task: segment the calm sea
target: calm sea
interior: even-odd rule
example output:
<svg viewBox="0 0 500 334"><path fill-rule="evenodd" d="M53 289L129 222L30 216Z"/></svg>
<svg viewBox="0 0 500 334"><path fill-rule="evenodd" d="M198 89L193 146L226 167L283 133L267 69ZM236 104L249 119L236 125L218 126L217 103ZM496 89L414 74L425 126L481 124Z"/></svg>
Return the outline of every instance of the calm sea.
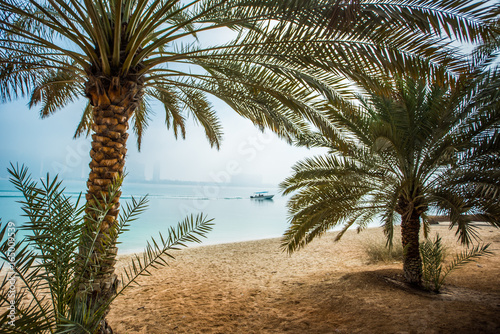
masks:
<svg viewBox="0 0 500 334"><path fill-rule="evenodd" d="M187 215L203 212L209 218L214 218L214 227L202 244L212 244L243 241L275 237L280 237L287 227L286 198L278 194L276 189L264 189L248 187L230 186L217 184L211 185L182 185L139 183L129 183L125 180L122 190L122 206L133 197L139 198L147 194L149 199L148 209L135 221L131 225L129 231L120 236L119 253L123 254L143 251L147 241L152 237L158 237L158 231L166 235L168 228L175 225ZM21 194L6 180L0 180L0 216L3 224L9 221L13 221L19 226L25 221L18 201L22 200ZM67 190L66 194L76 198L85 186L83 181L71 181L63 183ZM254 191L266 190L275 195L274 200L251 200L249 197Z"/></svg>

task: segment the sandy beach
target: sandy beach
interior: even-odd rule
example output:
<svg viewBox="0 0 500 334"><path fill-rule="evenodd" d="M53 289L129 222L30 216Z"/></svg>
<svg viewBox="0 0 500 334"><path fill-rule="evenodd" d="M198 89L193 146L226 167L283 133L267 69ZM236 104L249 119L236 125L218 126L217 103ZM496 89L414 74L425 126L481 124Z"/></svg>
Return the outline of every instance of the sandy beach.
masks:
<svg viewBox="0 0 500 334"><path fill-rule="evenodd" d="M500 333L500 230L483 225L480 230L483 241L492 243L491 248L495 255L479 259L450 274L441 295L414 291L401 284L402 266L400 262L369 264L365 249L366 243L385 242L380 228L368 229L359 234L349 230L340 242L334 242L335 232L325 235L291 256L281 252L278 238L238 243L197 247L174 252L176 260L169 262L170 266L153 271L153 276L139 278L140 286L131 287L114 301L108 318L114 330L119 334L134 333L152 334L171 333ZM447 224L432 226L432 233L439 232L451 253L459 249L453 231L449 231ZM128 256L120 256L117 270L127 262Z"/></svg>

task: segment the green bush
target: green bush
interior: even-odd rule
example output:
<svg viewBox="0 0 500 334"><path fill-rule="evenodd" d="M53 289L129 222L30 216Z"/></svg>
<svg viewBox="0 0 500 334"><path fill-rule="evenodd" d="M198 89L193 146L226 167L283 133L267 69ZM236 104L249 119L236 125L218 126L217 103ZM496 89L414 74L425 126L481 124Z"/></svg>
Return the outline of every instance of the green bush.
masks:
<svg viewBox="0 0 500 334"><path fill-rule="evenodd" d="M446 247L442 245L442 240L440 236L436 234L436 239L432 241L428 239L420 244L420 253L422 258L423 272L422 278L424 288L431 291L438 293L443 285L446 278L452 271L482 256L492 254L488 249L491 244L481 245L477 245L471 248L468 248L459 253L455 254L453 259L447 266L443 266L446 258Z"/></svg>
<svg viewBox="0 0 500 334"><path fill-rule="evenodd" d="M93 333L97 332L111 302L140 276L151 275L150 269L168 264L164 258L173 258L168 252L182 246L189 242L200 242L199 237L204 237L211 229L211 220L202 215L187 217L174 228L170 228L166 237L160 236L160 240L148 242L144 253L133 258L128 266L124 268L118 293L106 297L94 306L87 304L87 298L80 293L82 286L92 289L92 278L83 278L81 267L92 263L91 254L97 243L95 239L85 240L82 231L85 221L85 206L80 205L79 198L74 202L66 196L57 178L42 180L41 185L31 179L25 167L16 168L12 165L11 181L23 195L22 208L28 221L20 228L27 231L27 237L17 241L8 223L0 231L0 259L3 263L1 268L13 274L6 275L0 286L0 333ZM122 211L112 234L118 238L148 205L145 197L139 200L133 198ZM113 205L113 199L122 183L120 179L112 186L106 205L90 208L98 213L97 217L104 217ZM114 247L118 241L109 239L104 247ZM107 268L93 268L89 271L94 275ZM10 289L13 285L10 276L16 276L15 293ZM13 320L9 308L11 304L15 305L15 317ZM83 258L78 252L82 244L86 245ZM102 221L92 228L98 230Z"/></svg>

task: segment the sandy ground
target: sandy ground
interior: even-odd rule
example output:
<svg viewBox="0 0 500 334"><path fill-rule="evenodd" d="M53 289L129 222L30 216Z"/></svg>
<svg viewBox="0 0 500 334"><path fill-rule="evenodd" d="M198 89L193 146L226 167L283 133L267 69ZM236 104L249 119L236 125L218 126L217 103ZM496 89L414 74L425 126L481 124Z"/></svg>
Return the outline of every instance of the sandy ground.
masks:
<svg viewBox="0 0 500 334"><path fill-rule="evenodd" d="M350 230L340 242L334 242L335 233L323 236L290 257L279 250L279 239L274 239L191 248L174 253L176 258L169 266L153 271L153 276L139 278L140 286L131 287L113 303L108 320L118 334L135 333L392 333L500 333L500 230L485 226L480 228L483 241L492 243L491 249L496 255L479 259L452 273L449 277L441 294L435 294L415 291L400 284L402 269L401 262L368 264L364 244L371 242L384 242L381 229L369 229L359 234ZM457 248L454 234L443 223L432 228L433 233L439 232L450 249ZM128 259L122 255L118 267L122 266Z"/></svg>

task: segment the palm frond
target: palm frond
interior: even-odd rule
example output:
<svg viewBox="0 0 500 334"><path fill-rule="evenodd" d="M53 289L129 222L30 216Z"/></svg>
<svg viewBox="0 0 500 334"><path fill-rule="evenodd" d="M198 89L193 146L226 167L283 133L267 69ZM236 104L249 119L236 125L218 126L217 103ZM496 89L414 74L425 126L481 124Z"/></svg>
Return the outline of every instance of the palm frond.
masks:
<svg viewBox="0 0 500 334"><path fill-rule="evenodd" d="M168 129L172 128L175 138L178 138L179 134L184 139L186 135L185 122L185 117L182 113L179 99L177 94L175 90L171 87L163 85L158 84L148 93L155 98L163 104L165 111L165 123Z"/></svg>
<svg viewBox="0 0 500 334"><path fill-rule="evenodd" d="M445 267L443 266L446 256L446 249L442 244L442 238L437 234L435 241L427 240L420 245L420 252L422 256L423 270L423 279L426 288L435 292L439 292L446 278L451 272L472 261L473 261L482 256L492 255L492 252L488 250L490 244L480 245L479 244L473 247L456 254L451 262Z"/></svg>
<svg viewBox="0 0 500 334"><path fill-rule="evenodd" d="M71 102L74 102L83 95L83 86L79 80L73 76L73 73L62 70L56 71L47 71L44 77L37 81L36 86L33 90L29 104L29 108L41 103L42 105L40 112L41 117L44 118L62 108Z"/></svg>
<svg viewBox="0 0 500 334"><path fill-rule="evenodd" d="M148 123L151 119L150 117L153 113L149 104L146 99L142 99L139 105L135 111L132 119L133 129L137 139L137 147L140 152L142 142L142 138L144 131L148 128Z"/></svg>
<svg viewBox="0 0 500 334"><path fill-rule="evenodd" d="M88 102L83 112L80 122L77 127L76 131L73 138L75 139L79 137L85 133L85 136L88 137L91 132L92 128L92 126L94 122L93 118L92 105Z"/></svg>
<svg viewBox="0 0 500 334"><path fill-rule="evenodd" d="M197 122L204 128L207 139L212 147L220 148L220 143L222 139L222 129L217 116L213 110L211 104L203 93L197 90L194 90L187 87L179 87L179 89L182 94L179 98L183 102L184 106L188 109L195 120Z"/></svg>
<svg viewBox="0 0 500 334"><path fill-rule="evenodd" d="M93 205L81 206L78 198L75 202L65 196L61 181L48 177L39 183L33 181L26 167L10 165L11 182L23 195L22 208L28 221L14 230L25 230L27 235L20 241L12 227L13 223L3 224L0 230L0 253L1 269L6 268L11 274L5 276L0 283L0 305L3 310L0 314L0 328L7 333L95 333L116 295L105 296L99 303L89 303L85 293L92 291L92 281L103 270L108 270L94 257L94 250L100 247L100 254L104 254L103 260L107 260L107 255L112 253L120 235L128 230L129 225L144 211L147 205L147 198L136 199L132 198L131 203L127 203L119 216L118 223L111 227L109 233L103 237L99 235L102 219L114 206L122 178L118 178L108 191L104 201ZM161 243L157 243L154 239L148 244L142 258L134 259L126 271L127 279L120 292L134 282L140 276L150 274L151 269L166 263L165 257L172 257L169 252L186 246L190 242L199 242L211 230L212 220L201 215L188 217L175 228L170 228L166 239L160 234ZM11 326L8 307L14 301L16 306L15 326ZM16 295L9 294L12 274L16 279ZM82 229L87 229L89 233L82 233ZM82 294L82 288L88 289ZM91 219L97 220L90 224Z"/></svg>
<svg viewBox="0 0 500 334"><path fill-rule="evenodd" d="M175 259L169 252L179 250L179 247L186 247L188 242L201 243L200 237L205 237L208 232L212 229L212 223L213 219L208 219L202 214L195 216L192 215L187 217L175 227L169 229L168 237L165 239L161 233L159 242L154 239L148 242L144 252L140 255L135 255L132 259L130 265L124 269L124 275L122 275L123 286L118 293L119 294L130 285L135 282L139 276L151 276L151 269L157 269L158 267L167 265L165 258Z"/></svg>

